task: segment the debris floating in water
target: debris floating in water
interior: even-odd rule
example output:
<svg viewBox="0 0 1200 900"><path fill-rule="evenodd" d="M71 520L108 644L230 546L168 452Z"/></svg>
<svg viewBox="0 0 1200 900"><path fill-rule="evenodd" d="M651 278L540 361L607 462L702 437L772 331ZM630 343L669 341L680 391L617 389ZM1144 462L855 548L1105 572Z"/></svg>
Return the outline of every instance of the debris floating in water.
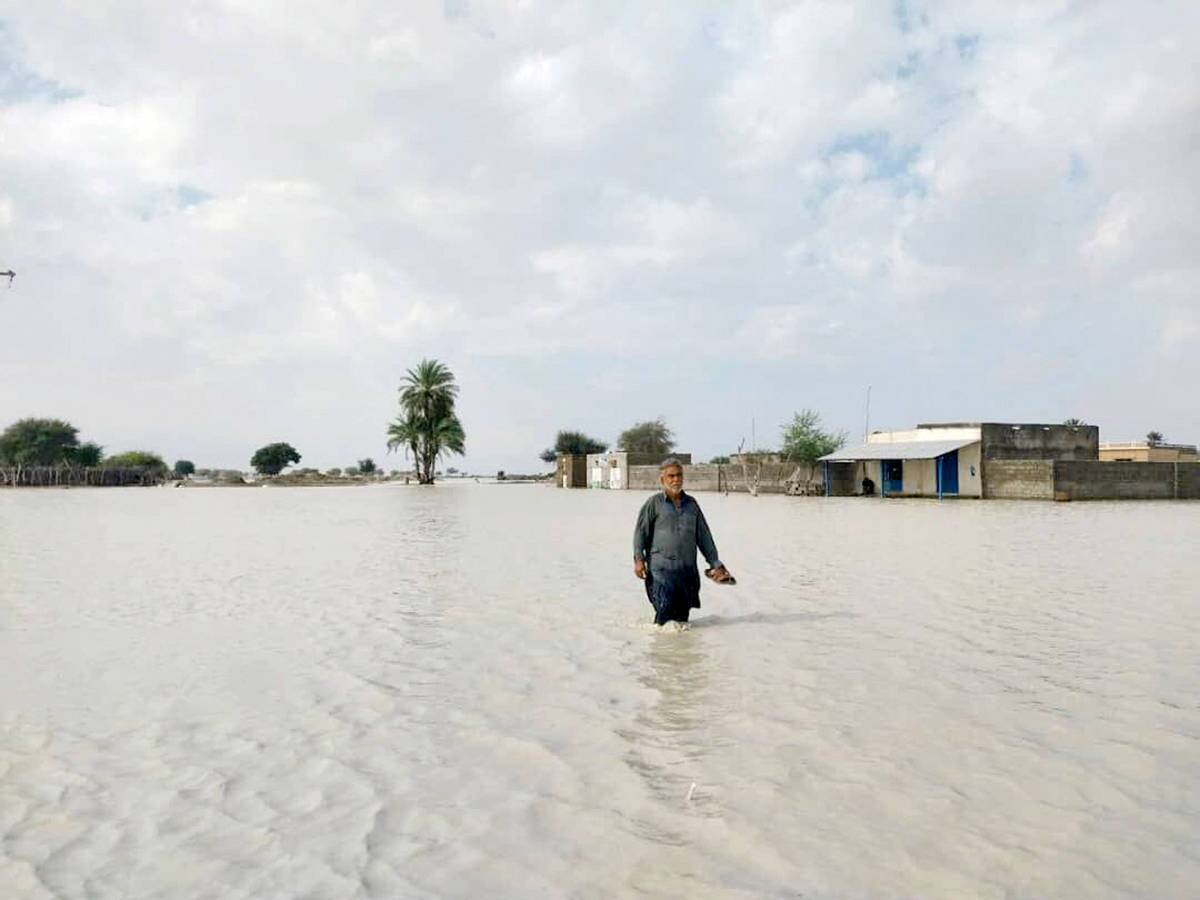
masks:
<svg viewBox="0 0 1200 900"><path fill-rule="evenodd" d="M687 796L687 802L691 802L693 798L694 793L697 786L697 782L692 782L689 790Z"/></svg>

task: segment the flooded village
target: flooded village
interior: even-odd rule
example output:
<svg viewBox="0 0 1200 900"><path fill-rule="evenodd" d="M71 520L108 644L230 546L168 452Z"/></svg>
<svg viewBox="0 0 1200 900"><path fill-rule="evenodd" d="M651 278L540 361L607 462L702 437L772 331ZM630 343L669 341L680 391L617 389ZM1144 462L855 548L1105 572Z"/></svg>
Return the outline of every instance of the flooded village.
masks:
<svg viewBox="0 0 1200 900"><path fill-rule="evenodd" d="M688 490L802 495L1045 500L1129 500L1200 499L1200 458L1194 445L1153 442L1100 443L1098 426L1031 423L929 423L904 431L873 431L862 444L842 447L809 463L784 460L779 453L748 453L731 456L728 462L694 463L689 453L612 452L558 455L555 482L561 488L622 489L654 489L658 483L658 464L670 455L682 462Z"/></svg>
<svg viewBox="0 0 1200 900"><path fill-rule="evenodd" d="M31 1L4 4L0 148L0 900L460 900L522 898L698 900L1197 900L1200 882L1200 369L1200 2L849 0L635 3L468 0L154 3Z"/></svg>

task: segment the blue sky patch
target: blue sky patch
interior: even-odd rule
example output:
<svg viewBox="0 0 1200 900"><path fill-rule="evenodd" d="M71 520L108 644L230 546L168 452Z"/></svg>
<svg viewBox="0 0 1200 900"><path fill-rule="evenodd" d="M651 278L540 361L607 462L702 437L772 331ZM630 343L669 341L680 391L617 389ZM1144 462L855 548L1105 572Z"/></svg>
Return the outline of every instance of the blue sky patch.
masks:
<svg viewBox="0 0 1200 900"><path fill-rule="evenodd" d="M909 53L904 62L899 65L896 70L896 77L901 80L905 80L914 76L920 68L921 60L921 53L914 51Z"/></svg>
<svg viewBox="0 0 1200 900"><path fill-rule="evenodd" d="M466 17L469 13L469 5L468 0L443 0L443 14L446 19L451 21Z"/></svg>
<svg viewBox="0 0 1200 900"><path fill-rule="evenodd" d="M186 208L202 204L213 197L214 195L194 186L184 184L177 187L177 195L178 203L180 208Z"/></svg>
<svg viewBox="0 0 1200 900"><path fill-rule="evenodd" d="M868 181L878 179L904 181L910 176L910 168L920 149L914 146L901 147L894 144L889 133L880 131L847 135L840 137L823 151L822 158L826 160L841 154L857 152L862 154L871 161L871 168L867 176Z"/></svg>
<svg viewBox="0 0 1200 900"><path fill-rule="evenodd" d="M0 21L0 103L7 105L36 100L49 100L53 102L64 102L82 96L84 91L68 87L55 80L44 78L27 68L13 53L14 38L6 23Z"/></svg>
<svg viewBox="0 0 1200 900"><path fill-rule="evenodd" d="M975 58L980 42L980 36L976 34L972 35L965 34L961 34L955 37L955 46L960 58L965 61L969 61Z"/></svg>
<svg viewBox="0 0 1200 900"><path fill-rule="evenodd" d="M1070 155L1067 179L1069 183L1076 184L1084 182L1089 178L1089 171L1085 162L1078 152L1074 152Z"/></svg>
<svg viewBox="0 0 1200 900"><path fill-rule="evenodd" d="M67 87L54 80L42 78L35 73L24 70L17 64L0 56L0 101L6 105L38 100L48 100L52 102L65 102L83 96L82 90Z"/></svg>

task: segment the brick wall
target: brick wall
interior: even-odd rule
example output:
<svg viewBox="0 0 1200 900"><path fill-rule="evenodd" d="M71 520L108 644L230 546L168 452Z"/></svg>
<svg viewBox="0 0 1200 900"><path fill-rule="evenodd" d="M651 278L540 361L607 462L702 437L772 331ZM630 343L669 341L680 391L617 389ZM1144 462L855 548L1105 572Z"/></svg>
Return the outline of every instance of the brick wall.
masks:
<svg viewBox="0 0 1200 900"><path fill-rule="evenodd" d="M1054 462L1049 460L987 460L984 472L983 494L986 499L1036 499L1053 500L1055 487Z"/></svg>
<svg viewBox="0 0 1200 900"><path fill-rule="evenodd" d="M657 465L638 465L628 467L628 488L632 490L653 490L659 488L659 469ZM685 483L687 477L685 473Z"/></svg>
<svg viewBox="0 0 1200 900"><path fill-rule="evenodd" d="M1176 463L1178 472L1178 499L1200 499L1200 462Z"/></svg>
<svg viewBox="0 0 1200 900"><path fill-rule="evenodd" d="M1055 461L1054 491L1072 500L1105 499L1172 499L1175 495L1175 463L1072 461Z"/></svg>
<svg viewBox="0 0 1200 900"><path fill-rule="evenodd" d="M1178 466L1178 499L1200 499L1200 463L1127 463L1087 461L1020 460L988 460L984 485L984 496L989 499L1026 499L1053 500L1056 492L1065 499L1169 499L1175 496L1176 466ZM685 488L693 492L716 491L744 492L747 484L740 465L697 464L685 466ZM786 492L786 479L796 468L792 463L764 464L758 490L762 494ZM636 490L656 490L659 486L658 466L630 466L628 488ZM817 493L823 493L822 474L819 465L815 471ZM748 473L752 475L753 467L747 466Z"/></svg>
<svg viewBox="0 0 1200 900"><path fill-rule="evenodd" d="M984 423L981 427L981 439L985 464L992 460L1097 460L1099 455L1099 430L1097 426L1064 426L1060 425Z"/></svg>
<svg viewBox="0 0 1200 900"><path fill-rule="evenodd" d="M685 489L693 492L714 491L744 492L748 490L748 483L753 481L755 466L747 463L744 474L742 465L693 464L684 466ZM787 479L795 469L795 465L788 463L764 463L759 476L758 489L761 494L785 493ZM655 466L630 466L628 488L636 490L653 490L659 487L659 467ZM822 471L819 463L814 469L815 486L823 493Z"/></svg>

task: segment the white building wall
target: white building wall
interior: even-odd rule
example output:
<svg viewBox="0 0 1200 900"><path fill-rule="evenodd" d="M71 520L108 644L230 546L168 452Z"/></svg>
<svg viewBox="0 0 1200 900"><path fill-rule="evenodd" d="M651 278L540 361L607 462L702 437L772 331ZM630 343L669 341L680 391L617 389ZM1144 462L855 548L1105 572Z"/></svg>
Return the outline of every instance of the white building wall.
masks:
<svg viewBox="0 0 1200 900"><path fill-rule="evenodd" d="M618 451L596 454L589 454L586 459L587 471L587 484L588 488L613 489L626 489L628 484L628 453Z"/></svg>
<svg viewBox="0 0 1200 900"><path fill-rule="evenodd" d="M936 460L903 460L903 490L899 496L937 496ZM980 475L981 443L974 443L958 449L959 492L953 496L971 498L982 498L982 480ZM882 474L882 460L868 460L859 464L856 481L856 493L861 493L861 481L864 473L876 484L876 494L880 493L883 487Z"/></svg>
<svg viewBox="0 0 1200 900"><path fill-rule="evenodd" d="M867 444L944 440L966 440L981 441L981 428L977 426L962 426L960 427L938 427L874 433L868 436Z"/></svg>
<svg viewBox="0 0 1200 900"><path fill-rule="evenodd" d="M587 474L587 488L607 488L608 473L608 454L602 453L600 454L590 454L586 456Z"/></svg>
<svg viewBox="0 0 1200 900"><path fill-rule="evenodd" d="M982 498L981 459L981 442L960 448L958 452L959 486L958 497Z"/></svg>

